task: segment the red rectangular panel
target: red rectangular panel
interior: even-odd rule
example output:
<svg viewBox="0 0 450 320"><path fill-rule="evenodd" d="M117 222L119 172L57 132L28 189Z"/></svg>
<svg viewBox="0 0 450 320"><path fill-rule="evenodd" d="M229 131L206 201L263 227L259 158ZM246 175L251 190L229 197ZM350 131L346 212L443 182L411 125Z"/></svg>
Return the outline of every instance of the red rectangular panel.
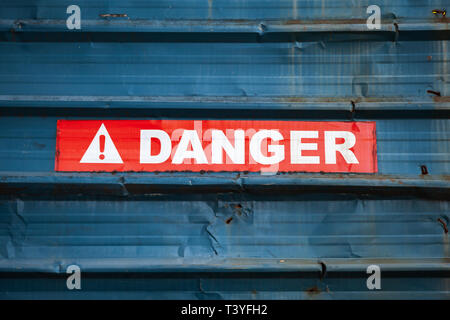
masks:
<svg viewBox="0 0 450 320"><path fill-rule="evenodd" d="M373 173L377 171L376 137L375 122L286 121L212 120L57 120L57 134L55 171L107 171L132 171L139 172L170 171L219 171L282 172L342 172Z"/></svg>

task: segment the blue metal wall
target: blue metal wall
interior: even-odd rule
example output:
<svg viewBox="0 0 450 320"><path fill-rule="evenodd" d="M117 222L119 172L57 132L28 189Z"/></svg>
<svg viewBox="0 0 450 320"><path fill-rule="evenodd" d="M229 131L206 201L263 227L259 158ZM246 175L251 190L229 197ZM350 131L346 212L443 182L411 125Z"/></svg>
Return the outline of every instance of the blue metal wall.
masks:
<svg viewBox="0 0 450 320"><path fill-rule="evenodd" d="M309 299L450 298L450 267L448 234L450 187L450 155L449 44L448 17L432 13L449 5L448 1L404 0L378 1L383 16L381 31L367 31L366 22L368 1L232 1L228 0L180 1L16 1L0 0L0 298L186 298ZM280 174L273 176L242 173L55 173L56 119L149 119L200 119L373 120L377 124L378 174ZM81 6L82 30L69 32L66 27L66 7L72 3ZM73 263L82 268L82 291L69 291L66 287L66 268ZM382 269L382 290L371 291L366 288L366 267L377 263Z"/></svg>

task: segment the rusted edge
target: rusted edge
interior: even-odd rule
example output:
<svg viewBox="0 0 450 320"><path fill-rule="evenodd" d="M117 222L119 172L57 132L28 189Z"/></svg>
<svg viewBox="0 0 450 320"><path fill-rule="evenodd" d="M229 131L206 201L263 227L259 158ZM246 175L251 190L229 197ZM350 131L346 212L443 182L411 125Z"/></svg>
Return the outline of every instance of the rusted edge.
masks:
<svg viewBox="0 0 450 320"><path fill-rule="evenodd" d="M103 18L112 17L112 18L123 17L128 17L127 14L100 14L99 16Z"/></svg>
<svg viewBox="0 0 450 320"><path fill-rule="evenodd" d="M443 227L445 234L448 234L448 229L447 225L443 219L439 218L437 220Z"/></svg>

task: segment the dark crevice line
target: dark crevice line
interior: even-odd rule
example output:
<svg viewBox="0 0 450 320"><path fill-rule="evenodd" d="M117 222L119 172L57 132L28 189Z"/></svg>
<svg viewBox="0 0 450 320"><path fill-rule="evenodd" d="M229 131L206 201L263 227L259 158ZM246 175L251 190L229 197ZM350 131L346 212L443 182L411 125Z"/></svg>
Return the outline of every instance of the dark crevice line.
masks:
<svg viewBox="0 0 450 320"><path fill-rule="evenodd" d="M244 32L57 32L26 32L14 30L0 32L0 41L7 42L138 42L184 42L195 43L210 42L221 43L225 42L230 43L250 43L273 42L281 42L292 43L293 38L299 42L321 41L326 42L359 41L415 41L450 40L450 31L445 30L403 31L394 32L386 31L371 31L365 32L359 31L287 32L274 32L270 33Z"/></svg>

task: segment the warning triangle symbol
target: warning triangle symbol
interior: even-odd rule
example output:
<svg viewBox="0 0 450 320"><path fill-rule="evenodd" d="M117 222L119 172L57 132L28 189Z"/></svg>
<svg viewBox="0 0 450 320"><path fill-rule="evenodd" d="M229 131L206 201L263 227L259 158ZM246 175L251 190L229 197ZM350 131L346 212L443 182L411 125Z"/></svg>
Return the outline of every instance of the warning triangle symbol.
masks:
<svg viewBox="0 0 450 320"><path fill-rule="evenodd" d="M79 163L123 163L118 151L113 142L104 124L102 124L85 153Z"/></svg>

